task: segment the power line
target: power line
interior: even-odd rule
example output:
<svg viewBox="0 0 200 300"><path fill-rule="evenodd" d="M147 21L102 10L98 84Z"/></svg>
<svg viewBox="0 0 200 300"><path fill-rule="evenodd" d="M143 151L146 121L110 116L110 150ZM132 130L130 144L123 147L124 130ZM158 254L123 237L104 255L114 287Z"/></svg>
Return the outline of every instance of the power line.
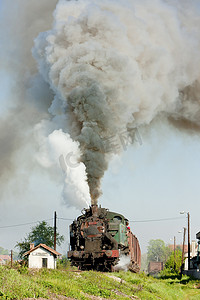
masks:
<svg viewBox="0 0 200 300"><path fill-rule="evenodd" d="M53 218L49 219L40 221L38 221L27 223L20 224L10 225L4 226L0 226L0 229L7 228L17 227L29 225L38 223L44 221L46 222L47 221L53 220Z"/></svg>
<svg viewBox="0 0 200 300"><path fill-rule="evenodd" d="M62 218L57 217L57 219L70 221L73 221L75 219Z"/></svg>
<svg viewBox="0 0 200 300"><path fill-rule="evenodd" d="M140 220L136 220L132 221L134 220L128 221L131 222L135 223L144 222L150 222L165 221L169 221L173 220L184 219L184 217L172 217L174 218L170 218L154 219ZM73 221L73 219L62 218L58 218L58 219L70 221Z"/></svg>
<svg viewBox="0 0 200 300"><path fill-rule="evenodd" d="M153 222L168 221L184 219L186 218L182 217L175 217L173 218L169 218L155 219L139 220L133 220L135 221L131 220L128 222L132 223L138 223ZM9 228L24 226L34 224L41 222L41 221L37 221L33 222L19 224L3 226L0 226L0 229ZM75 219L65 218L58 218L56 219L68 221L72 221ZM51 219L43 220L42 221L50 221L54 219L52 217Z"/></svg>
<svg viewBox="0 0 200 300"><path fill-rule="evenodd" d="M148 222L152 222L165 221L169 221L173 220L184 219L183 217L176 217L172 218L168 218L156 219L142 220L128 221L131 222L135 223Z"/></svg>

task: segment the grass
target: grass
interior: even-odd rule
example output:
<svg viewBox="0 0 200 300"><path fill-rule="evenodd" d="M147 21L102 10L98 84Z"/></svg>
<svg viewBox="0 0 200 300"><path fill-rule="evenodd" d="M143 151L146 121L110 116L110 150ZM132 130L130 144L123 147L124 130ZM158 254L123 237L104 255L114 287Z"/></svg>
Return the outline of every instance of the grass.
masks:
<svg viewBox="0 0 200 300"><path fill-rule="evenodd" d="M155 278L142 274L135 274L130 272L108 273L101 273L92 271L84 272L75 272L71 269L59 270L50 270L44 269L36 271L37 270L29 270L25 268L13 269L6 267L0 267L0 299L7 300L14 299L39 298L39 297L48 299L53 295L61 295L75 299L91 299L91 295L106 299L143 299L147 300L156 299L164 299L168 300L173 299L193 299L195 300L200 299L199 281L194 281L185 276L181 279L176 277L174 278Z"/></svg>

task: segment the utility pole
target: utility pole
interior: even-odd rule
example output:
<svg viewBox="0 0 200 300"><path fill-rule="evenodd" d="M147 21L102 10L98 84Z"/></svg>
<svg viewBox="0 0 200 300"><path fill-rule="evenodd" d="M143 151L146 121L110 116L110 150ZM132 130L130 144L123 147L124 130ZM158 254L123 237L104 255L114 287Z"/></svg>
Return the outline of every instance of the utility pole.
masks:
<svg viewBox="0 0 200 300"><path fill-rule="evenodd" d="M11 249L11 269L13 265L13 251Z"/></svg>
<svg viewBox="0 0 200 300"><path fill-rule="evenodd" d="M182 254L181 270L181 274L182 276L183 268L184 254L184 249L185 251L184 247L185 249L185 242L186 228L184 227L183 239Z"/></svg>
<svg viewBox="0 0 200 300"><path fill-rule="evenodd" d="M55 210L54 215L54 250L56 250L56 223L57 215Z"/></svg>
<svg viewBox="0 0 200 300"><path fill-rule="evenodd" d="M185 211L181 211L180 214L187 214L188 224L188 270L190 270L190 213L188 212L186 213Z"/></svg>
<svg viewBox="0 0 200 300"><path fill-rule="evenodd" d="M190 214L188 211L187 215L188 219L188 270L190 270Z"/></svg>
<svg viewBox="0 0 200 300"><path fill-rule="evenodd" d="M176 238L174 235L174 272L176 269Z"/></svg>

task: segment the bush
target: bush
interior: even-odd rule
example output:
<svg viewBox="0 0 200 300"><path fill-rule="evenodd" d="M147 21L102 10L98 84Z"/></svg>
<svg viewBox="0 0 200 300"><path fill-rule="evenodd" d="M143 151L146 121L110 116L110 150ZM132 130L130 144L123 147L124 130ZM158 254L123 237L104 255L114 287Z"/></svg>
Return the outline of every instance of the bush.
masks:
<svg viewBox="0 0 200 300"><path fill-rule="evenodd" d="M175 261L174 258L174 252L172 252L170 256L166 262L165 265L165 270L174 274L179 274L181 268L182 260L182 251L178 249L175 252Z"/></svg>
<svg viewBox="0 0 200 300"><path fill-rule="evenodd" d="M69 269L71 264L67 257L65 256L61 257L63 258L57 260L57 269Z"/></svg>

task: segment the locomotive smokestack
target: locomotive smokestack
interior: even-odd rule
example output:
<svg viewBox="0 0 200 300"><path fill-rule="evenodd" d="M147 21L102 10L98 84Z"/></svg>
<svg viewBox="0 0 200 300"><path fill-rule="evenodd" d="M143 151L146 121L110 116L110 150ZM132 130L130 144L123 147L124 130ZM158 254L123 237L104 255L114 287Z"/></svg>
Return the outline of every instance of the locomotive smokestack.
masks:
<svg viewBox="0 0 200 300"><path fill-rule="evenodd" d="M97 204L93 204L92 206L91 204L92 215L96 217L98 216L98 205Z"/></svg>

